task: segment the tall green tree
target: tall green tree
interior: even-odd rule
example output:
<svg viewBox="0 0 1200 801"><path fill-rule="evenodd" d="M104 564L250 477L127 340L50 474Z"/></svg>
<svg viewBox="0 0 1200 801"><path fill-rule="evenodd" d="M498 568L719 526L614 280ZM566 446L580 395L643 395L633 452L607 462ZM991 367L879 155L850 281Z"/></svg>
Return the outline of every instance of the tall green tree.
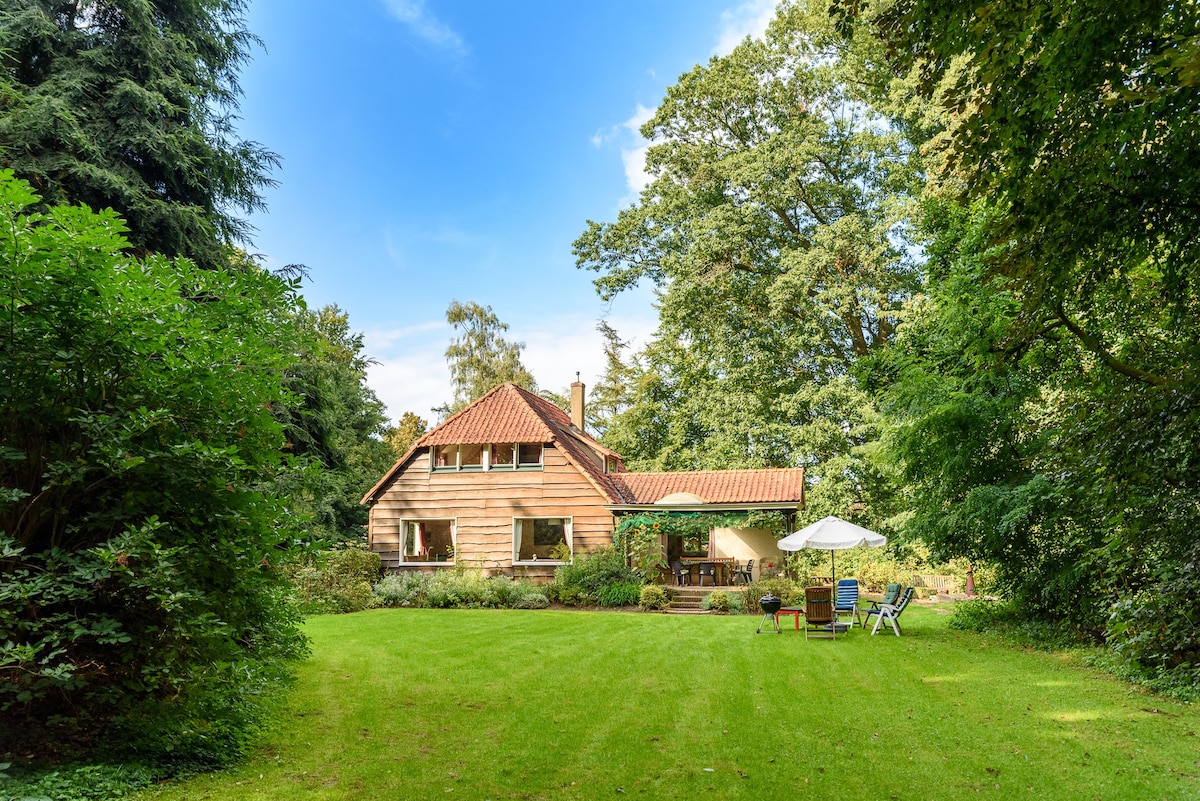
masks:
<svg viewBox="0 0 1200 801"><path fill-rule="evenodd" d="M589 431L600 438L617 417L633 403L633 382L637 366L627 363L625 353L630 344L621 339L618 332L605 320L601 320L595 328L602 336L605 359L605 372L589 391L586 409L586 420Z"/></svg>
<svg viewBox="0 0 1200 801"><path fill-rule="evenodd" d="M389 429L385 434L384 439L392 449L394 457L398 459L406 453L413 443L428 431L428 421L409 411L405 411L400 417L396 426Z"/></svg>
<svg viewBox="0 0 1200 801"><path fill-rule="evenodd" d="M0 114L0 162L34 185L47 205L84 203L95 209L113 208L126 220L134 252L185 255L201 266L214 268L225 264L227 246L247 241L248 224L236 215L263 208L261 190L272 183L268 175L278 158L258 144L237 138L233 128L239 93L236 74L255 40L243 24L243 0L196 0L184 3L155 0L8 0L0 10Z"/></svg>
<svg viewBox="0 0 1200 801"><path fill-rule="evenodd" d="M395 460L391 448L384 440L386 421L383 405L367 384L367 370L371 362L363 353L363 335L351 331L348 315L334 304L314 311L298 308L294 323L305 334L290 346L301 348L300 358L287 371L285 381L295 400L278 408L278 414L287 423L288 452L312 467L292 492L293 505L307 524L306 542L318 545L363 540L368 513L359 500Z"/></svg>
<svg viewBox="0 0 1200 801"><path fill-rule="evenodd" d="M39 746L107 742L205 764L236 756L268 690L286 677L281 662L302 652L302 641L272 565L280 546L295 535L279 489L288 485L290 467L281 457L285 431L274 410L292 401L283 381L294 357L278 346L282 332L304 336L294 325L297 284L254 269L200 269L185 259L127 256L123 225L113 212L58 206L44 214L30 213L40 198L5 170L0 173L0 520L0 729L0 749L23 739Z"/></svg>
<svg viewBox="0 0 1200 801"><path fill-rule="evenodd" d="M536 391L536 384L533 377L521 362L520 355L525 343L507 341L503 335L508 329L508 325L500 321L490 306L483 306L471 301L464 303L454 300L446 310L446 319L459 334L448 347L445 354L450 369L454 398L446 410L452 413L461 409L502 383L511 382L531 391Z"/></svg>
<svg viewBox="0 0 1200 801"><path fill-rule="evenodd" d="M605 434L636 464L675 469L775 465L806 466L825 491L838 481L860 485L863 477L840 461L870 440L871 404L852 376L859 359L892 341L904 301L921 287L920 273L905 243L912 197L921 177L909 143L874 106L882 86L873 83L876 43L860 33L841 35L821 3L783 2L763 41L746 39L732 53L682 75L641 133L651 141L646 166L653 179L636 203L611 223L591 223L574 245L580 267L600 272L596 288L605 298L647 278L660 292L660 328L645 354L635 402Z"/></svg>
<svg viewBox="0 0 1200 801"><path fill-rule="evenodd" d="M1197 422L1200 417L1200 350L1197 149L1200 13L1194 4L1068 2L978 3L908 1L897 3L840 3L842 10L869 21L887 45L895 69L951 110L945 133L928 143L939 202L926 222L940 244L943 280L907 344L888 413L898 427L896 454L919 496L916 518L947 552L986 554L1010 576L1010 593L1028 609L1104 632L1117 647L1160 676L1200 676L1200 619L1168 614L1200 590L1194 532L1200 523ZM943 346L956 340L978 356L981 376L969 376ZM937 432L955 417L971 430L949 437ZM984 409L1000 415L992 425L973 415ZM954 380L938 383L929 377L947 368ZM988 453L1012 462L1004 469ZM952 481L947 465L962 466Z"/></svg>

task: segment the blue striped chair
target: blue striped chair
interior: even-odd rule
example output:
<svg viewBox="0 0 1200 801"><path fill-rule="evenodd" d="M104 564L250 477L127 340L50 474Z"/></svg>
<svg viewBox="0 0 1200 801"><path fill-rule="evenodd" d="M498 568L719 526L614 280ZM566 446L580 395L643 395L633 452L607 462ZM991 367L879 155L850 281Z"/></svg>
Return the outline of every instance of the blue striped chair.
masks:
<svg viewBox="0 0 1200 801"><path fill-rule="evenodd" d="M834 606L835 616L839 617L846 614L850 616L849 626L853 628L856 617L860 626L864 624L858 609L859 585L856 579L842 579L837 581L836 596L836 602Z"/></svg>

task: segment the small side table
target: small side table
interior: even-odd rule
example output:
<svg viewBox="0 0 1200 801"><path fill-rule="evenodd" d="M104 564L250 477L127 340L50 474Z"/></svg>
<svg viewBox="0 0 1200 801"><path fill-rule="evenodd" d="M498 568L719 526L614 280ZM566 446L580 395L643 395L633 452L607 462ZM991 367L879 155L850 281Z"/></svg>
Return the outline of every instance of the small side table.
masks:
<svg viewBox="0 0 1200 801"><path fill-rule="evenodd" d="M776 620L777 622L780 615L793 615L795 619L795 630L799 632L799 621L802 614L804 614L804 609L800 607L786 607L780 609L776 614Z"/></svg>

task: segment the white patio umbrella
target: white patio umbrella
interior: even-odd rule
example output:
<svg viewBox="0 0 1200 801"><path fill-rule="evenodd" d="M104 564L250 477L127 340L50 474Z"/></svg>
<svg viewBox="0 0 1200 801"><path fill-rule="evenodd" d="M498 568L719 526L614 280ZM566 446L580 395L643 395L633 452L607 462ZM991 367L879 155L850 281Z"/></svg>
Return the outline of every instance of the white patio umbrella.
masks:
<svg viewBox="0 0 1200 801"><path fill-rule="evenodd" d="M884 547L888 539L884 536L834 516L829 516L781 539L777 544L780 549L786 551L796 551L806 548L831 550L831 575L836 585L836 577L834 567L834 551L844 549L864 546L869 547Z"/></svg>

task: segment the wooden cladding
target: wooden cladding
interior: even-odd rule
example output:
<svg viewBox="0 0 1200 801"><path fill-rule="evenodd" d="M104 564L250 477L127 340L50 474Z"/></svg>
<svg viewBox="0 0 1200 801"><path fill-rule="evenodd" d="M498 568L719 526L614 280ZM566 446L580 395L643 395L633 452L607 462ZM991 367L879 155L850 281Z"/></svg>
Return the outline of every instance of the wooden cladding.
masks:
<svg viewBox="0 0 1200 801"><path fill-rule="evenodd" d="M455 562L508 572L513 566L514 518L562 518L571 520L571 546L575 556L610 543L614 516L603 507L608 500L552 445L544 446L542 471L503 470L446 472L430 469L429 450L414 455L377 496L371 511L369 529L371 547L386 558L398 548L401 521L444 519L456 520Z"/></svg>

